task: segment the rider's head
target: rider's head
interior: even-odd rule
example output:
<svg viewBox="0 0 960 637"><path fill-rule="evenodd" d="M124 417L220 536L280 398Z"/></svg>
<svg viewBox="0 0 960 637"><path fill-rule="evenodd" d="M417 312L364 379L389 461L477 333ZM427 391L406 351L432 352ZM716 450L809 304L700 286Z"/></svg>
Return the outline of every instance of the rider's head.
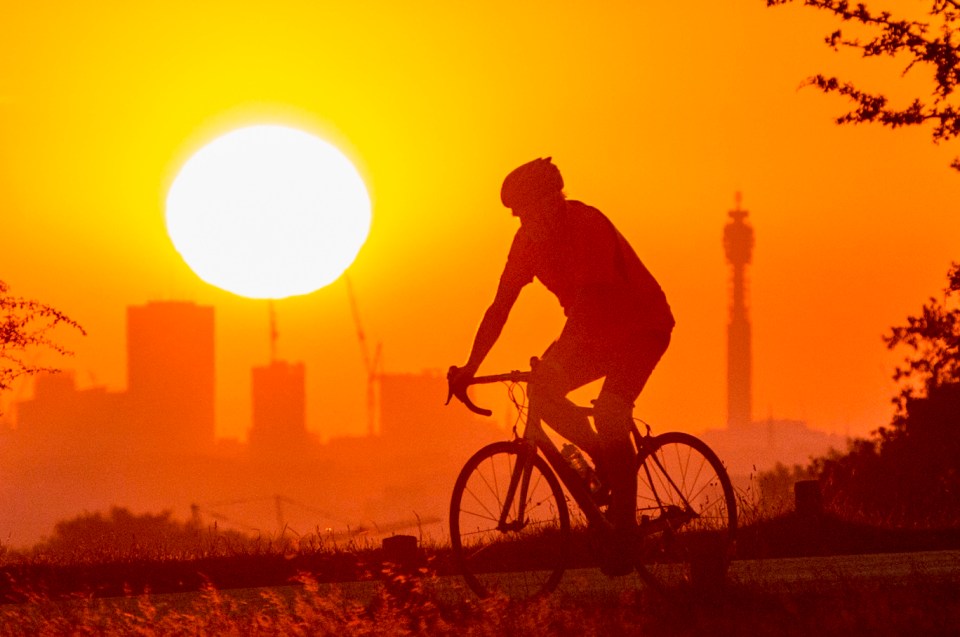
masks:
<svg viewBox="0 0 960 637"><path fill-rule="evenodd" d="M557 196L562 197L564 184L563 179L557 167L551 161L551 157L535 159L520 166L507 175L501 189L501 200L504 206L511 208L515 216L521 216L524 209L540 203L544 199L556 200Z"/></svg>

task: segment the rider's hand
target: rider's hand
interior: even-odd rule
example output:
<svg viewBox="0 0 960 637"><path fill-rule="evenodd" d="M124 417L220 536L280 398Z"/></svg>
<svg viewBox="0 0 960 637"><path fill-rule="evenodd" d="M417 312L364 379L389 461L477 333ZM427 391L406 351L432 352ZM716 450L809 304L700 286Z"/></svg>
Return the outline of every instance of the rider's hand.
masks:
<svg viewBox="0 0 960 637"><path fill-rule="evenodd" d="M462 367L450 366L447 377L451 393L458 394L465 390L475 375L475 371L466 366Z"/></svg>
<svg viewBox="0 0 960 637"><path fill-rule="evenodd" d="M447 377L448 381L448 389L447 404L449 404L451 398L455 397L472 411L483 416L488 417L493 414L490 410L477 407L471 400L467 394L467 388L473 381L475 377L476 367L471 367L468 362L468 365L462 368L451 366L448 371Z"/></svg>

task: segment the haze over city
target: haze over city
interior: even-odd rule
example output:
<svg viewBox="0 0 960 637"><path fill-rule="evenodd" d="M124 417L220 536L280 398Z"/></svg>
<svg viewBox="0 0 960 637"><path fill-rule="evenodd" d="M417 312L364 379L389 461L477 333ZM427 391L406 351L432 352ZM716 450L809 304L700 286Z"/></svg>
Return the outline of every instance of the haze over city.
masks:
<svg viewBox="0 0 960 637"><path fill-rule="evenodd" d="M89 335L64 337L77 356L55 363L74 370L79 386L126 389L125 308L157 300L194 302L216 310L216 436L244 440L251 426L250 369L271 359L269 302L234 295L204 282L181 260L165 228L164 203L173 179L187 158L218 135L249 124L282 124L308 130L338 146L355 164L371 195L371 233L348 272L369 350L382 345L384 371L413 374L463 363L479 318L492 297L516 222L498 200L499 183L510 168L538 156L552 156L563 171L569 196L599 207L617 224L661 283L678 320L671 347L641 397L637 413L656 427L699 432L725 424L727 279L720 231L739 191L758 236L750 273L754 416L801 419L812 428L840 435L865 435L891 419L895 355L887 352L880 337L940 290L960 233L960 217L954 213L960 182L947 166L957 148L934 146L925 131L835 126L846 104L799 85L809 74L824 71L888 87L894 97L912 82L896 64L831 51L821 41L834 27L827 19L793 6L767 10L761 2L701 6L616 4L586 9L552 3L486 3L482 9L378 4L376 9L288 2L264 12L254 3L134 5L113 2L57 6L6 3L0 35L0 195L6 238L1 275L17 294L43 299L82 323ZM367 369L343 278L313 293L274 301L279 358L306 363L307 427L322 439L367 432ZM530 286L485 369L521 368L554 338L564 318L553 297ZM0 399L4 413L32 393L27 381Z"/></svg>

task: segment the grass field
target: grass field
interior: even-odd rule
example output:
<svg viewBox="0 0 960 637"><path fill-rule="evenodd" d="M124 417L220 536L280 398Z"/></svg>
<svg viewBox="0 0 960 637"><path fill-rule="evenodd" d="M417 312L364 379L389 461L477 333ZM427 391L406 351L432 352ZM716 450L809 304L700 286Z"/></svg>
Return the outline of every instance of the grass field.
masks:
<svg viewBox="0 0 960 637"><path fill-rule="evenodd" d="M296 585L255 589L218 590L210 586L197 593L100 598L84 595L54 602L39 595L24 603L0 605L0 635L253 635L605 635L956 635L960 622L959 582L946 579L907 578L893 584L886 582L825 580L823 588L786 584L746 585L733 583L708 595L679 587L663 598L638 588L587 594L568 590L543 599L520 602L500 598L476 599L467 591L446 584L438 587L435 577L423 573L410 576L393 575L366 601L357 600L347 584L324 585L305 577Z"/></svg>
<svg viewBox="0 0 960 637"><path fill-rule="evenodd" d="M0 635L28 635L504 635L960 635L960 584L953 564L941 570L879 555L863 575L857 559L781 559L787 554L825 555L837 552L831 542L855 549L854 535L861 534L860 544L876 552L914 542L916 550L938 543L954 544L954 534L905 535L827 523L819 536L790 519L764 522L768 529L745 528L743 552L755 554L735 564L724 587L700 591L682 583L663 596L645 589L636 577L608 580L588 566L569 572L556 595L520 602L499 597L478 600L453 574L444 547L423 547L424 562L404 570L385 563L379 547L350 547L270 545L185 556L164 556L163 551L74 560L51 556L4 556L0 562L0 585L5 603L0 604ZM795 533L793 549L787 551L789 533ZM945 559L960 560L954 550Z"/></svg>

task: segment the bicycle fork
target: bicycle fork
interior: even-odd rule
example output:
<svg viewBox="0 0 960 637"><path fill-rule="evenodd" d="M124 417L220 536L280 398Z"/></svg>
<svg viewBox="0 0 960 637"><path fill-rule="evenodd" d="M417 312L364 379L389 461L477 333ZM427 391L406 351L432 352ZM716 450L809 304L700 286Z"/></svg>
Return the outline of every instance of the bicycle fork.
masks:
<svg viewBox="0 0 960 637"><path fill-rule="evenodd" d="M500 515L497 528L500 532L521 531L526 525L526 505L533 464L533 457L536 453L535 447L531 443L523 442L518 445L517 461L512 471L504 503ZM517 496L519 486L519 498L516 515L512 522L508 519L513 506L514 500Z"/></svg>

